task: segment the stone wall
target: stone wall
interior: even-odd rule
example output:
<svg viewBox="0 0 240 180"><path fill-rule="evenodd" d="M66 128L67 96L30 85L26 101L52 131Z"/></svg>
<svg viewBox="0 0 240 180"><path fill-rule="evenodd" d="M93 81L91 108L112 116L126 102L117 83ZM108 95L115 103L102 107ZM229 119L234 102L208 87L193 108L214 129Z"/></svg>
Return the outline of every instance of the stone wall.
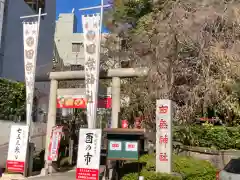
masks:
<svg viewBox="0 0 240 180"><path fill-rule="evenodd" d="M174 148L174 150L177 154L186 156L190 156L196 158L209 161L210 162L216 167L219 169L223 169L226 164L233 158L240 158L240 150L214 150L209 148L199 147L192 147L180 145L176 145L175 143Z"/></svg>
<svg viewBox="0 0 240 180"><path fill-rule="evenodd" d="M22 125L26 123L16 123L12 121L8 121L0 120L0 135L1 139L0 142L0 146L6 144L8 144L9 139L10 135L11 125L17 124L21 124ZM33 138L36 138L36 136L42 136L44 135L45 137L46 131L46 123L42 123L34 122L32 128L33 126Z"/></svg>
<svg viewBox="0 0 240 180"><path fill-rule="evenodd" d="M173 151L177 154L185 156L189 156L200 159L209 161L210 162L217 168L219 169L223 169L226 164L233 158L240 158L240 150L214 150L209 148L201 147L195 147L185 146L178 142L173 142ZM148 151L150 149L152 149L152 151L155 151L156 134L153 132L147 132L146 134L146 138L148 141L148 145L145 145L145 147L148 147ZM151 144L153 147L154 148L149 148L150 146Z"/></svg>

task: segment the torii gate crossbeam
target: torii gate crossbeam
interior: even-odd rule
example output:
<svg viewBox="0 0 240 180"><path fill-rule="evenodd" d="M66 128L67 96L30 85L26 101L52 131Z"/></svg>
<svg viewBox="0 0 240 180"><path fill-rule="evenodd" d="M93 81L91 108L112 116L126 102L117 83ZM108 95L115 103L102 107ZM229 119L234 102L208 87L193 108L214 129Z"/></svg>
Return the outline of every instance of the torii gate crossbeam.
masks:
<svg viewBox="0 0 240 180"><path fill-rule="evenodd" d="M117 68L115 69L110 69L107 71L101 71L100 74L100 79L110 79L114 77L125 78L131 77L135 77L146 76L148 73L149 69L147 68ZM51 74L47 75L36 76L36 82L43 82L53 80L81 80L85 79L85 72L83 71L62 71L60 72L51 72L49 73Z"/></svg>

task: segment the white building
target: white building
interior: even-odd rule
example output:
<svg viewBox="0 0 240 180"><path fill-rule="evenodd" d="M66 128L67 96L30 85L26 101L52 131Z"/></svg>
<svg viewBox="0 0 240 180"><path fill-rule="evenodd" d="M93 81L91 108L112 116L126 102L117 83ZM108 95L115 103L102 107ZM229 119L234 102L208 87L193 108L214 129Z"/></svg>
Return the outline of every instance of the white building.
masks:
<svg viewBox="0 0 240 180"><path fill-rule="evenodd" d="M83 67L84 67L84 48L83 44L84 38L82 33L77 32L77 21L76 16L72 13L61 13L56 21L56 26L54 40L55 38L56 47L58 51L59 55L62 60L64 64L64 66L72 66L79 65ZM104 36L108 35L107 34L103 34L102 42L103 41L105 40ZM77 17L80 18L82 17Z"/></svg>
<svg viewBox="0 0 240 180"><path fill-rule="evenodd" d="M60 14L57 21L56 22L55 37L54 37L57 49L58 49L59 55L63 60L65 66L66 65L82 65L83 67L84 59L84 55L83 38L83 34L81 33L75 33L76 31L76 24L77 24L75 15L71 13L66 13L64 14Z"/></svg>

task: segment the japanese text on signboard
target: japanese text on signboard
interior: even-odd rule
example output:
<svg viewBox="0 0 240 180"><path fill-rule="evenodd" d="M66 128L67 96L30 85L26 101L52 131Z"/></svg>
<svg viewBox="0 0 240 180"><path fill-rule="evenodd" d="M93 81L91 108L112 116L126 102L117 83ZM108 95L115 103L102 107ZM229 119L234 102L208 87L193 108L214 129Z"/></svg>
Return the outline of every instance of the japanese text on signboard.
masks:
<svg viewBox="0 0 240 180"><path fill-rule="evenodd" d="M15 159L17 160L20 153L20 147L21 143L20 145L21 137L22 129L20 128L18 128L17 131L16 143L15 150Z"/></svg>
<svg viewBox="0 0 240 180"><path fill-rule="evenodd" d="M172 104L171 100L165 99L159 99L161 100L157 100L156 105L156 156L157 154L156 163L156 171L158 172L167 173L171 173L172 169L171 165L172 159L172 108Z"/></svg>
<svg viewBox="0 0 240 180"><path fill-rule="evenodd" d="M159 138L159 144L164 146L166 150L166 147L168 143L168 136L167 132L168 128L168 122L166 120L162 119L160 119L158 129L159 127L160 134L161 134ZM162 161L168 161L168 157L167 152L163 151L165 152L160 152L159 155L159 160ZM167 114L168 112L168 106L160 106L159 109L159 114Z"/></svg>
<svg viewBox="0 0 240 180"><path fill-rule="evenodd" d="M92 156L93 156L90 152L91 148L92 150L93 138L93 133L87 133L85 138L85 142L87 145L85 151L86 149L86 154L84 156L86 165L88 165L91 161Z"/></svg>

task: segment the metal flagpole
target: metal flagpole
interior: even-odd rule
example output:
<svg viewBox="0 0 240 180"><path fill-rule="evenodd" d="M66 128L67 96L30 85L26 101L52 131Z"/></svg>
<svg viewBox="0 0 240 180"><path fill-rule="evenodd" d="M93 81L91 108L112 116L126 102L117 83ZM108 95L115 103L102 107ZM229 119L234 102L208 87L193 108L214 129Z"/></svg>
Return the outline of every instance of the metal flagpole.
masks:
<svg viewBox="0 0 240 180"><path fill-rule="evenodd" d="M99 32L100 36L99 45L99 62L101 58L101 49L102 35L102 28L103 14L103 10L104 2L105 1L101 0L101 4L100 15L100 25ZM99 122L100 127L98 128L102 129L102 116L100 119L100 124ZM99 66L100 66L100 61L98 65ZM97 113L96 116L97 118ZM97 67L99 68L101 67ZM99 80L99 77L98 78ZM96 127L96 124L95 125Z"/></svg>
<svg viewBox="0 0 240 180"><path fill-rule="evenodd" d="M104 0L101 0L101 4L100 6L96 6L85 8L80 8L79 11L83 11L87 10L98 9L100 8L100 19L99 32L100 36L99 40L99 44L98 48L99 47L98 51L99 61L100 61L101 48L102 34L102 30L103 14L103 8L109 7L112 5L108 4L104 5ZM94 128L96 128L96 117L97 119L96 113L98 112L91 112L95 114L94 121L95 122L92 122ZM98 63L98 68L99 70L100 63ZM99 74L97 75L98 77L98 81L99 79ZM101 126L101 121L100 123L100 128ZM94 105L97 106L97 103Z"/></svg>
<svg viewBox="0 0 240 180"><path fill-rule="evenodd" d="M99 27L100 35L99 48L99 54L101 51L101 47L102 33L102 28L103 14L104 2L105 1L101 0L101 7L100 11L101 9L100 14L100 29Z"/></svg>
<svg viewBox="0 0 240 180"><path fill-rule="evenodd" d="M27 164L25 167L25 171L24 175L27 176L31 176L33 165L33 157L34 145L35 144L31 143L32 129L32 103L28 104L27 102L27 107L25 108L30 110L27 110L27 112L26 123L29 129L29 133L27 137L28 139L28 149L27 154L28 152L27 160ZM37 30L36 44L34 56L34 62L33 66L34 66L33 72L32 89L32 96L28 96L31 98L33 98L34 94L35 74L36 69L37 51L39 43L39 36L40 26L41 16L43 16L47 15L47 13L41 14L42 10L43 9L39 8L39 13L34 15L25 16L21 16L20 19L26 19L31 18L38 17L37 24ZM33 99L30 100L33 101ZM26 74L25 75L26 77Z"/></svg>

